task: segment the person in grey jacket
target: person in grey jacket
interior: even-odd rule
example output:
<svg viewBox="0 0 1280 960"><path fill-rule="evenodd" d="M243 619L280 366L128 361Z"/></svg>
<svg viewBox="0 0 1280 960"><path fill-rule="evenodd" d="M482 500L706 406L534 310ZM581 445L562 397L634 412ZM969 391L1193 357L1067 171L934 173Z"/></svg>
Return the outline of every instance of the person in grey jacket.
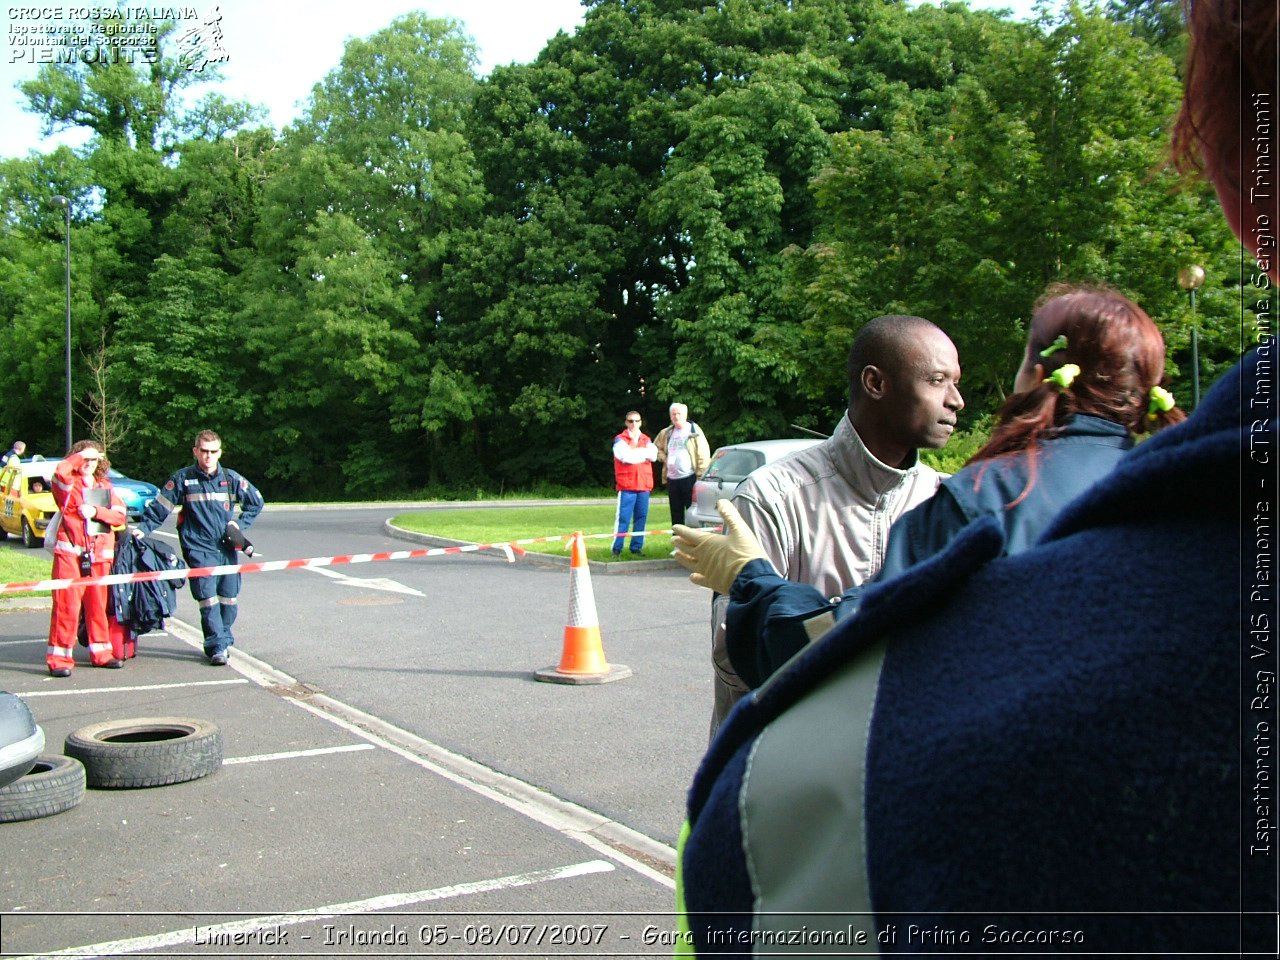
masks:
<svg viewBox="0 0 1280 960"><path fill-rule="evenodd" d="M958 388L961 372L956 347L941 329L927 320L912 316L880 316L868 322L855 337L848 358L849 405L830 439L753 472L738 488L732 501L778 574L791 581L810 585L825 596L837 595L846 586L871 579L883 564L890 526L907 511L933 496L943 476L919 461L918 448L938 449L947 443L964 403ZM749 691L730 661L725 643L726 595L714 597L712 659L715 672L712 737L735 703Z"/></svg>

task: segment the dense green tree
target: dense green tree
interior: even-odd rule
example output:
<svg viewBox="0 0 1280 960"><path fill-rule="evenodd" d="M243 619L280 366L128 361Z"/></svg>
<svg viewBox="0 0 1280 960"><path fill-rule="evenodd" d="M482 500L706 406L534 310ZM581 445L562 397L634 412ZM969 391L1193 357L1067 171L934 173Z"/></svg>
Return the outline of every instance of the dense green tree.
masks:
<svg viewBox="0 0 1280 960"><path fill-rule="evenodd" d="M109 246L91 216L93 193L86 185L88 165L64 146L48 154L0 161L0 315L5 322L4 362L0 364L0 388L7 399L0 420L3 430L26 440L30 449L48 455L60 455L65 445L65 222L66 210L52 201L54 196L70 197L73 420L79 411L88 382L82 355L99 340L102 327L101 308L94 284L98 264L109 257Z"/></svg>
<svg viewBox="0 0 1280 960"><path fill-rule="evenodd" d="M578 32L553 38L537 58L476 79L474 48L457 23L414 13L349 44L296 123L282 133L254 126L257 110L214 97L189 105L203 74L182 69L166 24L143 59L49 64L22 91L50 130L79 125L92 134L84 148L0 162L0 315L8 329L0 380L10 398L0 428L52 449L61 444L62 214L50 197L71 197L77 434L93 419L125 448L112 456L138 474L161 476L184 458L194 428L218 428L238 462L257 462L269 497L608 482L608 440L631 407L659 427L670 400L685 400L716 443L830 427L845 403L843 357L858 326L881 312L915 312L939 321L960 345L971 414L980 421L1009 388L1033 300L1053 281L1107 281L1134 295L1164 327L1178 397L1190 398L1190 305L1174 279L1180 266L1199 262L1209 276L1196 301L1204 387L1236 355L1240 338L1238 251L1208 190L1162 173L1167 126L1177 105L1179 42L1170 0L1115 0L1016 22L954 2L914 7L897 0L592 0Z"/></svg>
<svg viewBox="0 0 1280 960"><path fill-rule="evenodd" d="M259 111L212 93L191 110L182 106L182 94L219 78L216 68L190 71L173 50L174 21L135 21L112 15L93 21L94 36L101 36L103 46L66 44L77 56L42 65L35 78L20 85L30 111L42 117L46 134L76 128L89 128L99 141L123 144L139 151L169 154L192 135L212 140L249 122Z"/></svg>
<svg viewBox="0 0 1280 960"><path fill-rule="evenodd" d="M1166 55L1180 70L1186 54L1186 35L1182 21L1182 0L1106 0L1105 11L1109 17L1127 26L1135 36L1145 41Z"/></svg>
<svg viewBox="0 0 1280 960"><path fill-rule="evenodd" d="M349 41L340 64L315 88L306 116L283 136L277 170L265 188L254 237L255 259L247 268L245 293L235 320L263 372L261 450L294 450L297 455L272 458L269 474L288 488L377 490L401 488L424 479L420 448L431 425L411 413L437 365L438 284L454 234L469 223L483 203L482 185L471 152L468 130L475 87L473 47L456 23L411 13L365 40Z"/></svg>
<svg viewBox="0 0 1280 960"><path fill-rule="evenodd" d="M793 404L779 403L782 385L795 382L801 373L795 359L771 339L775 329L799 322L779 299L781 253L789 244L809 241L813 213L807 184L826 159L830 141L824 129L839 116L831 91L839 80L831 62L802 55L762 57L746 81L703 101L687 114L688 134L675 150L646 213L651 222L664 222L684 240L686 282L662 302L661 311L679 342L672 369L662 385L667 395L687 397L733 435L758 435L784 429Z"/></svg>
<svg viewBox="0 0 1280 960"><path fill-rule="evenodd" d="M798 322L778 299L780 254L788 243L808 240L815 208L807 186L827 152L827 134L849 120L840 62L849 45L851 22L879 3L778 3L742 0L712 6L683 2L605 2L593 3L578 34L554 39L533 64L496 72L478 97L477 150L493 200L491 220L477 240L511 252L487 284L458 283L464 312L508 317L558 303L544 294L530 298L524 273L531 258L509 244L526 242L502 224L560 223L568 210L582 221L556 232L573 255L574 318L561 311L532 314L548 340L574 344L579 368L569 397L556 379L539 388L594 420L558 423L557 446L578 448L582 464L603 480L610 468L601 443L631 405L661 423L669 400L685 399L724 440L785 428L797 370L773 330ZM541 473L561 480L560 465L548 463ZM577 236L589 236L594 254L575 246ZM459 264L459 281L473 272ZM550 461L554 447L538 445Z"/></svg>
<svg viewBox="0 0 1280 960"><path fill-rule="evenodd" d="M181 171L181 154L195 152L197 141L212 147L224 134L252 120L261 111L211 95L189 107L186 101L199 85L217 79L216 71L187 71L173 51L174 24L145 21L154 30L141 30L139 24L112 15L94 22L104 40L103 48L42 66L35 79L20 85L28 109L42 116L47 133L79 127L92 134L84 148L54 152L58 175L50 177L38 161L10 161L2 187L10 215L6 223L5 243L48 242L46 198L56 191L73 199L73 378L78 436L108 413L119 422L107 429L108 439L123 436L134 424L128 451L111 451L142 470L181 448L176 434L158 433L156 425L166 419L152 407L156 393L137 389L184 367L160 340L159 328L167 320L177 290L226 289L224 276L212 281L195 216L170 233L174 217L181 218L193 178ZM38 330L49 327L48 310L28 305L6 305L17 321ZM62 408L49 400L53 390L38 397L46 421ZM193 341L215 341L226 326L216 326ZM61 364L42 364L43 381L61 384L50 376ZM183 324L199 326L205 319L177 310ZM46 354L63 341L61 335L46 337ZM129 42L112 48L104 45L127 31ZM192 407L178 396L171 414ZM119 393L121 402L107 402L103 389ZM243 237L224 236L224 251ZM236 380L227 370L216 371L222 382ZM35 163L36 181L20 165ZM135 349L134 335L152 345ZM41 255L48 262L56 248Z"/></svg>
<svg viewBox="0 0 1280 960"><path fill-rule="evenodd" d="M809 342L826 351L848 338L866 317L877 312L915 312L936 320L950 332L960 348L968 397L975 414L997 402L1013 379L1032 302L1053 281L1108 282L1131 293L1163 324L1171 349L1180 350L1186 341L1174 277L1185 258L1222 247L1225 230L1203 191L1176 192L1174 179L1160 172L1166 146L1165 129L1177 107L1178 90L1172 65L1163 54L1100 15L1072 6L1059 22L1034 26L988 24L989 60L952 87L942 114L911 89L879 130L857 130L835 137L832 162L814 184L826 220L815 244L793 259L793 278L811 317ZM832 394L843 386L833 379L826 387Z"/></svg>

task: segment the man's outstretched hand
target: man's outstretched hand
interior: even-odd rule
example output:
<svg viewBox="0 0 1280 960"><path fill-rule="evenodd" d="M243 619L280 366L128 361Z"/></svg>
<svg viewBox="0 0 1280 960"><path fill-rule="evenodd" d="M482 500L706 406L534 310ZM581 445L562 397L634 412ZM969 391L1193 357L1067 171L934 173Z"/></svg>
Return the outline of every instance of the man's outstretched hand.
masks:
<svg viewBox="0 0 1280 960"><path fill-rule="evenodd" d="M677 561L691 572L690 582L729 595L732 583L746 564L755 559L766 559L765 554L757 538L745 524L737 510L728 499L721 499L716 506L724 522L724 534L693 528L680 524L673 527Z"/></svg>

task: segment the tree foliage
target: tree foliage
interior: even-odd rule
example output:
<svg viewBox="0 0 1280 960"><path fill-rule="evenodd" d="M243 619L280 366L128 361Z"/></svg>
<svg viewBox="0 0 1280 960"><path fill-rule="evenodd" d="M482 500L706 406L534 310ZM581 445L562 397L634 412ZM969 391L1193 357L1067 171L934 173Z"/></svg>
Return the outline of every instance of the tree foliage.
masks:
<svg viewBox="0 0 1280 960"><path fill-rule="evenodd" d="M166 24L145 62L48 63L22 93L49 130L80 126L92 135L84 148L0 161L0 312L7 324L3 428L45 452L58 452L62 430L63 214L50 197L71 197L76 430L109 438L114 459L133 473L158 478L184 459L193 432L208 425L223 434L229 454L274 496L329 496L608 482L610 440L630 407L660 425L670 402L681 399L716 443L831 427L844 404L844 355L858 327L877 314L908 311L938 321L959 344L973 422L980 424L1010 385L1033 302L1051 281L1106 281L1134 295L1165 329L1176 393L1189 398L1191 307L1173 279L1186 262L1202 263L1209 278L1196 303L1204 383L1235 357L1238 252L1207 188L1176 183L1163 167L1168 125L1177 106L1181 37L1170 0L1116 0L1019 23L957 3L912 7L896 0L592 0L578 32L553 38L535 60L476 77L474 46L457 22L412 13L348 45L295 124L280 133L259 125L259 109L196 93L206 75L182 69Z"/></svg>

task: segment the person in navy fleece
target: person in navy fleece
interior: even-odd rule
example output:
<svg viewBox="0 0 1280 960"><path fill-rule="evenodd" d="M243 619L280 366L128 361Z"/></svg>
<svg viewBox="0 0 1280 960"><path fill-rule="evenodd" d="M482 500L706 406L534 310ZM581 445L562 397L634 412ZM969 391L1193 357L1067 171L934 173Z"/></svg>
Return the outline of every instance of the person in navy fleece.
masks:
<svg viewBox="0 0 1280 960"><path fill-rule="evenodd" d="M1032 549L1005 557L1001 526L992 518L970 524L941 554L865 592L861 607L739 705L712 746L691 787L678 864L679 952L717 955L928 952L1016 955L1171 955L1276 952L1277 870L1277 590L1271 565L1279 499L1276 340L1263 328L1254 348L1214 386L1189 420L1137 446L1109 475L1062 511ZM1276 157L1277 6L1273 0L1192 0L1186 99L1174 138L1179 157L1201 159L1233 227L1254 256L1257 303L1280 278L1270 226L1280 222L1279 190L1250 190L1239 171L1277 169L1257 161Z"/></svg>

